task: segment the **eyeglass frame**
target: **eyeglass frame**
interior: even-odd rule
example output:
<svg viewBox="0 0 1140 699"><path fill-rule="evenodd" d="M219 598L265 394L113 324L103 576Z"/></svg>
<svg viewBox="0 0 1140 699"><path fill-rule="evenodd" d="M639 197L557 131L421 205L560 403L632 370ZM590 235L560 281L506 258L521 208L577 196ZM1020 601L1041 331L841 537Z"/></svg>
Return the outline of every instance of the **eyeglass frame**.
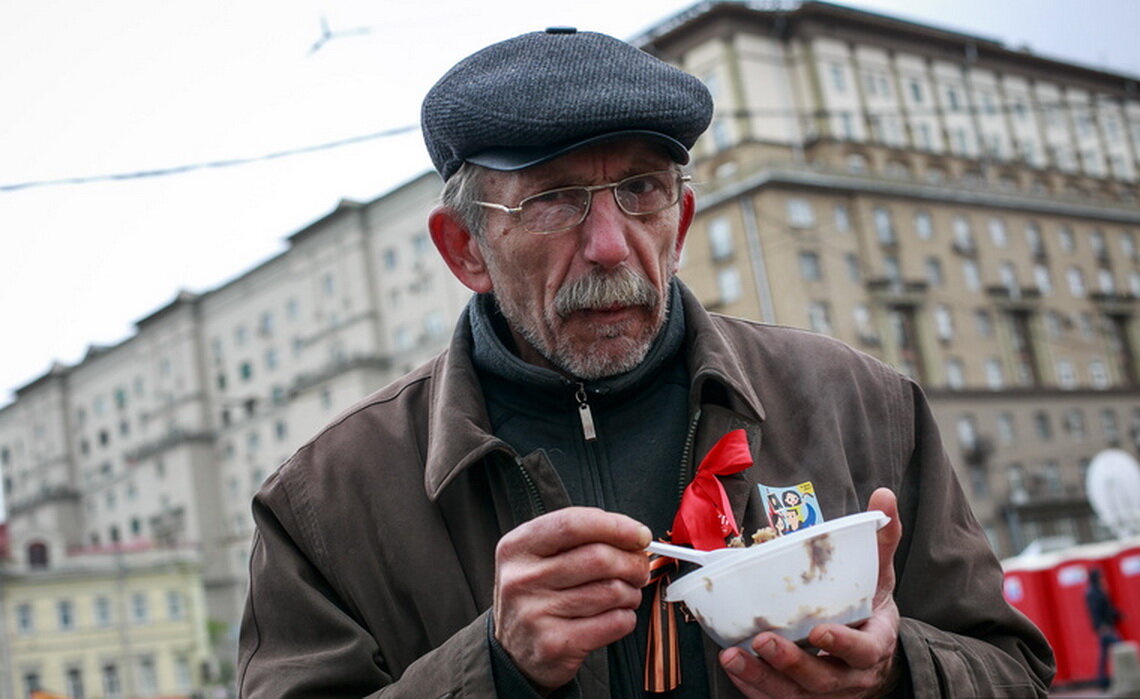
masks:
<svg viewBox="0 0 1140 699"><path fill-rule="evenodd" d="M542 191L525 197L514 208L494 202L473 201L474 204L487 208L498 210L519 217L521 222L521 214L524 206L528 201L559 192L573 190L584 190L587 195L587 201L580 218L573 223L559 228L543 231L533 231L523 224L524 230L533 235L547 235L564 231L578 226L588 217L592 207L594 193L606 189L612 190L615 203L622 212L629 216L642 217L659 213L679 203L683 196L684 185L692 180L692 176L670 169L665 169L636 174L611 183L595 185L577 185L560 187ZM644 177L668 172L676 177L678 186L675 199L655 210L644 212L632 212L626 209L617 196L617 188L629 181Z"/></svg>

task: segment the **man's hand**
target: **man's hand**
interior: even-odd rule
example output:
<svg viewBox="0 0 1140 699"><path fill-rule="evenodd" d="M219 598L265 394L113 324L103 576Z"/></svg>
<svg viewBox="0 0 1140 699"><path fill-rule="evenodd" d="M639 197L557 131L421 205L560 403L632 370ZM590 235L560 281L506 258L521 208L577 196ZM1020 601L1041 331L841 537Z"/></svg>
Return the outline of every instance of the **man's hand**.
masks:
<svg viewBox="0 0 1140 699"><path fill-rule="evenodd" d="M882 511L892 520L878 532L879 575L871 617L856 629L840 624L821 624L811 630L807 642L822 651L817 655L810 654L790 641L770 632L760 633L751 641L755 656L737 647L721 651L720 661L733 683L749 698L823 695L849 697L880 696L891 688L897 680L899 671L895 658L900 615L892 597L895 581L893 557L902 534L895 495L884 487L872 493L868 509Z"/></svg>
<svg viewBox="0 0 1140 699"><path fill-rule="evenodd" d="M591 508L573 507L555 511L520 525L502 538L497 547L494 604L495 637L522 673L540 689L552 690L570 682L589 653L632 633L636 623L635 611L642 601L641 589L649 578L648 558L643 550L652 537L649 528L626 516Z"/></svg>

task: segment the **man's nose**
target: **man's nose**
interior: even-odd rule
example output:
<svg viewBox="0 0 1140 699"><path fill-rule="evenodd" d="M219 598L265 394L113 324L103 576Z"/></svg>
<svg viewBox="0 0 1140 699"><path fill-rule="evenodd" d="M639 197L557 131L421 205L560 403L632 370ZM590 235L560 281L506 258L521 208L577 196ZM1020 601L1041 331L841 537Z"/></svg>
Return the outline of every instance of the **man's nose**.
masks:
<svg viewBox="0 0 1140 699"><path fill-rule="evenodd" d="M627 227L632 219L618 207L611 189L594 192L590 211L581 225L581 234L583 238L584 254L587 260L608 269L618 266L630 256L630 250L627 238Z"/></svg>

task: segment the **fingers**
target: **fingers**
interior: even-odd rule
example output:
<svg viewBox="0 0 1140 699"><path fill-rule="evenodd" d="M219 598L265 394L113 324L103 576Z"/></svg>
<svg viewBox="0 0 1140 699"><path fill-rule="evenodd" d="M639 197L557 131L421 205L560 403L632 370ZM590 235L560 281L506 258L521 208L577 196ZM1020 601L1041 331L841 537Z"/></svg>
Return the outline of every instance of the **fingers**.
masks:
<svg viewBox="0 0 1140 699"><path fill-rule="evenodd" d="M493 606L496 638L521 672L539 687L553 689L570 680L588 654L631 633L637 624L635 611L642 601L642 588L649 576L649 562L644 549L652 537L647 527L626 516L595 509L578 507L559 510L522 524L502 538L496 550L496 575Z"/></svg>
<svg viewBox="0 0 1140 699"><path fill-rule="evenodd" d="M866 667L853 667L843 658L826 652L814 654L779 636L765 633L756 637L753 642L754 656L736 647L723 651L720 658L723 667L736 686L748 697L784 697L804 695L828 695L865 696L882 687L887 665L881 660Z"/></svg>
<svg viewBox="0 0 1140 699"><path fill-rule="evenodd" d="M526 551L535 556L551 556L589 543L600 542L626 551L641 551L651 541L652 534L648 527L627 516L598 509L581 507L569 507L541 516L518 527L507 534L500 543L500 547L511 553Z"/></svg>
<svg viewBox="0 0 1140 699"><path fill-rule="evenodd" d="M889 488L877 488L869 498L868 509L881 511L890 518L890 522L877 531L877 539L879 562L879 572L873 606L877 607L886 603L893 595L895 584L895 577L893 559L902 535L902 527L898 515L897 498Z"/></svg>

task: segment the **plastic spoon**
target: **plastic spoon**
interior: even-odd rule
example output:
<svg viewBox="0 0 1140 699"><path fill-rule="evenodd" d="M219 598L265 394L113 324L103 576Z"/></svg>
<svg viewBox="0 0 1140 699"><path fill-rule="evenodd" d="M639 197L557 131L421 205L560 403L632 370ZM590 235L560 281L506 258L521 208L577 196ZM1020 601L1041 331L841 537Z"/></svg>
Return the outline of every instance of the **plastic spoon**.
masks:
<svg viewBox="0 0 1140 699"><path fill-rule="evenodd" d="M724 548L707 551L699 550L651 540L646 549L653 553L705 566L734 555L744 552L748 549L740 548Z"/></svg>

